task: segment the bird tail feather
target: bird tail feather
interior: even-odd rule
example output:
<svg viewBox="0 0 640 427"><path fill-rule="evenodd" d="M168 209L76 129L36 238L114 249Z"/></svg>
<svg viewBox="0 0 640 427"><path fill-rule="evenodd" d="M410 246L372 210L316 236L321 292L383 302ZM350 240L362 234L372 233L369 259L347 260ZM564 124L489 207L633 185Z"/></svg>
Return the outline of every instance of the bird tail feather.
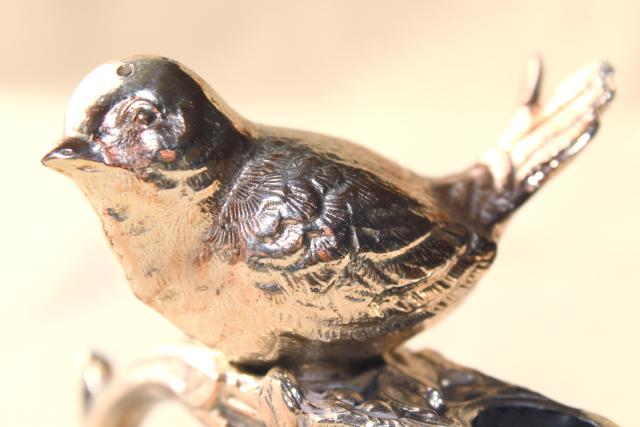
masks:
<svg viewBox="0 0 640 427"><path fill-rule="evenodd" d="M505 221L509 215L570 162L579 153L586 147L598 130L600 116L614 96L613 69L607 62L593 63L581 69L563 82L546 102L540 103L539 99L542 79L542 65L538 58L529 63L524 103L514 115L507 130L495 145L484 156L480 163L488 168L493 186L493 197L488 198L485 215L489 226L496 227Z"/></svg>
<svg viewBox="0 0 640 427"><path fill-rule="evenodd" d="M510 121L509 126L496 145L486 152L481 161L462 174L444 178L437 186L438 191L449 203L453 211L464 212L465 217L479 228L498 237L503 225L513 212L586 147L597 131L600 116L614 96L613 69L608 63L601 62L588 65L565 80L546 102L540 102L540 92L542 81L542 62L537 58L529 62L523 102Z"/></svg>

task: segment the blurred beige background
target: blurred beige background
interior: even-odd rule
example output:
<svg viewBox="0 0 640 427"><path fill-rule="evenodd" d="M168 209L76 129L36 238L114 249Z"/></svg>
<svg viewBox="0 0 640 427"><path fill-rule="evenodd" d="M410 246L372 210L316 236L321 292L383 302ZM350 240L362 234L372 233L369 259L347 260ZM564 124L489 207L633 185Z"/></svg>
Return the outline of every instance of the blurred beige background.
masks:
<svg viewBox="0 0 640 427"><path fill-rule="evenodd" d="M246 116L264 122L334 134L355 140L423 173L436 175L466 166L497 138L518 97L524 63L531 54L540 53L548 64L547 87L593 59L609 59L617 69L618 98L606 116L595 144L519 213L505 234L496 264L463 306L438 326L414 339L412 346L431 346L457 361L536 390L568 404L600 413L625 426L638 425L640 289L637 277L640 149L640 65L638 54L640 3L634 0L605 2L592 0L507 2L364 1L163 1L3 0L0 4L0 109L3 197L0 221L2 228L0 321L0 424L10 426L79 425L79 354L88 347L104 350L125 366L149 348L181 334L130 294L120 268L105 244L98 221L79 191L66 179L40 166L39 159L61 135L65 105L75 85L93 67L106 60L136 53L157 53L177 58L202 75L229 103ZM176 425L171 416L156 416L149 425Z"/></svg>

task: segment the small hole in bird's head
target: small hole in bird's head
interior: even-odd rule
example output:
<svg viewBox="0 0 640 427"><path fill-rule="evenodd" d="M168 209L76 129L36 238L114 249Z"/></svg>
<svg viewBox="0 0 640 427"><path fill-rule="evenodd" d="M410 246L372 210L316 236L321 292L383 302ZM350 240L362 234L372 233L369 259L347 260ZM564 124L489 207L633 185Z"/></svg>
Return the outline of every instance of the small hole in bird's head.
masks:
<svg viewBox="0 0 640 427"><path fill-rule="evenodd" d="M134 70L134 68L132 64L128 63L127 64L123 64L118 67L116 71L119 76L123 77L127 77L133 74Z"/></svg>

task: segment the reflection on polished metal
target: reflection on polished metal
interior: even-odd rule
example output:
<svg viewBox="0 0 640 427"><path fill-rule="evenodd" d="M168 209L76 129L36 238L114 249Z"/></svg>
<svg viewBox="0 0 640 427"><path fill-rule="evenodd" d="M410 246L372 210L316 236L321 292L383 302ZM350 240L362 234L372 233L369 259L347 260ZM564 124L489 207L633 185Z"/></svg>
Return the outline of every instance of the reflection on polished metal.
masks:
<svg viewBox="0 0 640 427"><path fill-rule="evenodd" d="M147 412L156 404L169 400L177 401L184 405L191 415L207 426L332 426L349 427L353 426L528 427L616 427L612 422L600 416L558 404L532 391L505 383L474 370L462 367L429 350L413 353L403 350L396 350L386 353L382 362L365 368L356 374L345 379L309 377L301 372L295 373L276 366L263 376L242 372L230 364L221 352L192 343L164 347L150 358L140 362L107 389L96 401L97 405L88 414L87 425L93 427L131 427L139 425Z"/></svg>
<svg viewBox="0 0 640 427"><path fill-rule="evenodd" d="M438 363L439 358L427 353L413 356L389 351L460 302L492 262L503 226L514 211L589 143L596 131L600 114L613 97L612 68L604 63L589 65L564 82L546 103L539 102L541 66L534 60L529 69L524 101L501 140L478 163L459 173L440 178L423 178L357 145L331 137L255 124L235 113L204 81L180 64L166 58L145 56L104 64L89 74L74 93L67 111L64 140L42 160L45 164L71 177L80 186L101 217L108 240L121 261L135 295L169 319L191 337L219 351L239 369L271 369L264 380L240 387L243 392L227 391L247 405L247 386L264 399L282 399L299 409L269 404L274 417L293 420L291 413L310 415L326 409L312 381L326 381L326 377L357 380L363 373L386 372L367 367L385 352L390 371L401 370L414 382L422 373L390 362L395 356ZM386 391L355 411L338 402L329 411L345 407L346 419L359 424L353 413L373 414L396 413ZM132 402L143 403L156 394L163 395L170 389L150 387L131 390L130 401L119 401L129 410ZM268 422L270 412L258 404L258 417ZM454 393L446 413L451 415L459 396ZM492 395L479 384L472 383L478 394ZM411 393L400 386L388 386L399 393ZM423 407L416 401L416 412L424 416ZM221 409L225 417L236 409ZM328 418L338 422L338 412ZM499 408L486 417L498 416Z"/></svg>

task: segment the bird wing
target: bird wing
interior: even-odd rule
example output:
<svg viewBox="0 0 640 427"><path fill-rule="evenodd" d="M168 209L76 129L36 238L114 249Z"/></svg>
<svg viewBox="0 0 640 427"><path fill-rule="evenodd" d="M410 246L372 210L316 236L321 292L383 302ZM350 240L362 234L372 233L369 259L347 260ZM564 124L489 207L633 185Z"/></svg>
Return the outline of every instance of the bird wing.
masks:
<svg viewBox="0 0 640 427"><path fill-rule="evenodd" d="M312 153L292 151L290 146L288 150L274 151L256 158L244 165L218 207L216 225L211 234L211 242L219 249L226 245L234 246L236 256L258 271L279 272L287 285L320 294L350 286L354 291L349 297L357 299L385 298L399 292L441 291L449 288L477 262L477 238L471 231L441 215L429 214L438 210L416 200L370 172L337 162ZM416 295L416 300L423 300L424 295Z"/></svg>

